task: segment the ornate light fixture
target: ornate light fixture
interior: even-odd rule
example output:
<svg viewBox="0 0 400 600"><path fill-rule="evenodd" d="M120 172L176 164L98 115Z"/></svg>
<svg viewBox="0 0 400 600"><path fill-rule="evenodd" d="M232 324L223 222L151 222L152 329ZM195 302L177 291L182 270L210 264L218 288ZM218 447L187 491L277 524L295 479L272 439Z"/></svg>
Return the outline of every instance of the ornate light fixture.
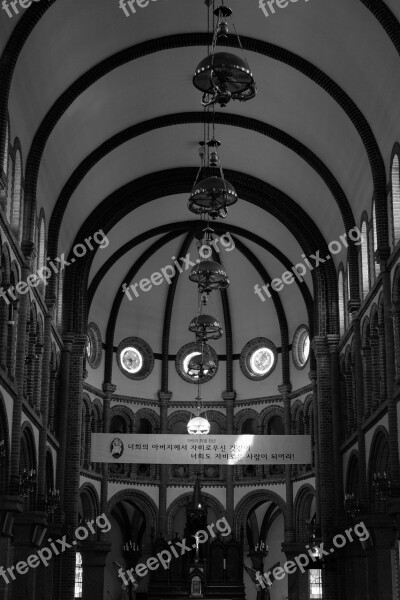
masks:
<svg viewBox="0 0 400 600"><path fill-rule="evenodd" d="M200 416L201 404L202 399L199 391L199 395L196 397L197 403L197 416L190 419L187 425L187 430L189 434L197 434L205 435L209 433L211 426L207 419ZM200 385L199 388L200 391Z"/></svg>
<svg viewBox="0 0 400 600"><path fill-rule="evenodd" d="M218 263L214 261L202 260L199 264L195 265L191 270L189 277L190 280L198 284L199 292L202 293L209 293L215 289L226 289L229 285L229 280L225 269Z"/></svg>
<svg viewBox="0 0 400 600"><path fill-rule="evenodd" d="M203 352L202 354L198 354L193 357L190 361L188 365L188 372L187 370L189 376L199 378L200 381L206 376L212 377L216 373L217 369L217 365L212 357Z"/></svg>
<svg viewBox="0 0 400 600"><path fill-rule="evenodd" d="M231 99L235 100L244 101L254 98L256 94L256 85L248 63L246 59L240 39L232 19L232 23L239 46L243 54L243 58L228 52L216 52L216 46L219 40L227 38L228 32L227 18L231 18L232 10L225 6L222 0L222 4L214 10L216 21L210 54L200 62L195 71L193 78L193 85L203 93L202 98L202 105L206 107L217 104L224 108Z"/></svg>
<svg viewBox="0 0 400 600"><path fill-rule="evenodd" d="M48 513L52 514L56 511L59 506L61 501L60 497L60 493L58 489L49 489L47 495L46 493L45 502L45 509Z"/></svg>
<svg viewBox="0 0 400 600"><path fill-rule="evenodd" d="M381 499L384 500L390 495L391 485L391 481L387 472L382 472L384 473L376 472L373 475L373 480L372 484L376 495Z"/></svg>
<svg viewBox="0 0 400 600"><path fill-rule="evenodd" d="M361 506L359 500L354 493L345 494L344 504L344 508L346 513L348 517L354 518L360 514L361 510Z"/></svg>
<svg viewBox="0 0 400 600"><path fill-rule="evenodd" d="M218 320L213 317L209 315L201 315L201 314L193 318L189 326L189 331L195 333L196 337L196 341L201 341L205 342L208 340L216 340L222 337L223 331L221 326Z"/></svg>
<svg viewBox="0 0 400 600"><path fill-rule="evenodd" d="M191 212L198 215L206 215L214 219L219 217L225 218L228 212L227 208L237 202L238 196L235 189L231 183L225 179L219 155L217 149L221 144L215 137L215 125L213 121L213 135L212 140L200 142L200 149L201 165L198 171L195 182L188 201L188 207ZM199 181L201 172L206 166L219 168L219 176L213 175Z"/></svg>
<svg viewBox="0 0 400 600"><path fill-rule="evenodd" d="M19 495L26 498L35 492L36 488L36 471L31 469L28 474L27 469L24 469L22 475L20 475L19 490Z"/></svg>

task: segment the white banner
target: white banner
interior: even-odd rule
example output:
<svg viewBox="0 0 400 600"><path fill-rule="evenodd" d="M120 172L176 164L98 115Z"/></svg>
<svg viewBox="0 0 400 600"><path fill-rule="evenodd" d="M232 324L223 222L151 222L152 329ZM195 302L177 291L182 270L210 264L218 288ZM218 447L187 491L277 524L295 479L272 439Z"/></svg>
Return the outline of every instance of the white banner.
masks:
<svg viewBox="0 0 400 600"><path fill-rule="evenodd" d="M239 434L235 435L145 434L106 434L94 433L91 437L91 462L114 463L169 464L209 464L213 465L286 464L311 464L311 437L306 435L257 435Z"/></svg>

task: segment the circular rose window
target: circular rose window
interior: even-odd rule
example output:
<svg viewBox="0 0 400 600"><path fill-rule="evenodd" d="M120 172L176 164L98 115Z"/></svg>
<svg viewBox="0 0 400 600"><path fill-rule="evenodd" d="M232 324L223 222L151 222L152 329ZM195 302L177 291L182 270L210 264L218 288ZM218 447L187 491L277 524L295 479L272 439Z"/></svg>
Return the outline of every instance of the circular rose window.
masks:
<svg viewBox="0 0 400 600"><path fill-rule="evenodd" d="M277 351L275 346L271 341L266 338L256 338L249 341L243 349L240 358L240 366L243 373L247 378L254 380L261 380L269 376L275 368L277 360Z"/></svg>
<svg viewBox="0 0 400 600"><path fill-rule="evenodd" d="M142 338L131 337L123 340L120 344L117 350L117 362L120 369L127 377L137 380L142 379L148 376L152 370L154 365L154 358L153 353L150 347Z"/></svg>
<svg viewBox="0 0 400 600"><path fill-rule="evenodd" d="M292 351L293 361L297 369L303 369L306 365L308 361L310 352L310 342L309 329L304 325L300 325L297 329L294 335L292 346Z"/></svg>

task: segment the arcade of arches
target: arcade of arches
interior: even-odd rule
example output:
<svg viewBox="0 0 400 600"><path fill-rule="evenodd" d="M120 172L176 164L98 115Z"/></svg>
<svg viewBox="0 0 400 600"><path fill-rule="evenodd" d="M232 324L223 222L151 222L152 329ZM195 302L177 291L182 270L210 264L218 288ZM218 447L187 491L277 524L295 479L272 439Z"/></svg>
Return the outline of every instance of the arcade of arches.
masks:
<svg viewBox="0 0 400 600"><path fill-rule="evenodd" d="M256 0L230 0L234 21L258 88L254 99L205 110L191 76L207 50L207 4L204 0L136 1L143 9L127 15L116 0L21 0L0 11L0 565L0 600L171 600L190 597L226 600L400 600L400 465L399 458L400 342L400 5L398 0L293 0L267 16ZM187 208L199 166L199 142L213 123L226 178L239 195L226 218L213 221L214 236L226 240L213 255L229 273L229 288L213 291L206 309L222 324L223 337L207 341L213 368L202 385L200 414L209 421L211 434L310 435L311 464L285 465L107 464L91 462L91 433L182 435L196 412L197 379L189 369L197 350L188 327L198 308L197 288L183 268L170 282L159 273L179 257L197 258L204 221ZM196 560L193 552L162 569L150 571L124 590L117 568L131 568L169 547L167 542L191 536L195 526L213 524L224 517L231 533L207 540ZM295 558L311 544L331 547L333 538L362 520L369 531L368 541L355 540L307 568L275 580L269 590L257 589L252 573ZM96 528L71 548L54 555L48 566L7 571L56 539L72 540L76 529L103 514L111 530ZM299 262L304 266L304 277L280 278ZM240 52L232 30L220 43ZM315 267L310 256L323 257Z"/></svg>

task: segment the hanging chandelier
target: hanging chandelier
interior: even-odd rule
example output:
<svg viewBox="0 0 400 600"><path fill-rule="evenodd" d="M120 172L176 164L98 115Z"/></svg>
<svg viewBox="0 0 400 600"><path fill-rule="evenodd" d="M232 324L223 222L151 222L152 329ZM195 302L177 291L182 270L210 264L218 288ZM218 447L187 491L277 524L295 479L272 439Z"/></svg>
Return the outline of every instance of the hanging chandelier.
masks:
<svg viewBox="0 0 400 600"><path fill-rule="evenodd" d="M195 333L197 341L201 341L205 342L208 340L216 340L221 338L223 334L222 328L218 320L213 317L209 315L202 315L200 314L192 319L189 325L189 331Z"/></svg>
<svg viewBox="0 0 400 600"><path fill-rule="evenodd" d="M229 279L225 269L218 262L207 260L202 260L192 268L189 275L189 279L197 284L200 294L205 293L209 294L212 290L219 289L226 289L229 285Z"/></svg>
<svg viewBox="0 0 400 600"><path fill-rule="evenodd" d="M198 354L191 358L189 362L187 372L189 376L203 380L205 376L210 377L214 376L216 372L218 367L216 363L211 356L201 353L203 354Z"/></svg>
<svg viewBox="0 0 400 600"><path fill-rule="evenodd" d="M209 421L205 418L200 416L201 405L200 386L199 387L199 392L196 398L197 402L197 416L190 419L187 425L187 430L189 434L200 434L204 435L208 434L211 428Z"/></svg>
<svg viewBox="0 0 400 600"><path fill-rule="evenodd" d="M225 218L228 212L227 208L237 202L238 198L237 192L231 183L225 179L217 148L222 144L213 136L212 140L200 142L200 149L201 165L197 174L195 182L188 201L188 207L191 212L198 215L206 215L214 219L220 217ZM199 181L201 172L206 166L211 167L217 167L219 170L219 176L213 175ZM215 133L214 113L213 115L213 135Z"/></svg>
<svg viewBox="0 0 400 600"><path fill-rule="evenodd" d="M202 98L202 106L209 106L217 104L224 108L230 100L246 101L255 97L256 93L256 87L254 79L244 53L240 38L232 19L232 23L239 46L243 54L243 58L228 52L216 52L216 46L219 41L227 38L229 30L227 20L232 14L232 10L225 6L222 0L222 4L213 11L216 20L210 54L200 62L195 71L193 78L193 85L203 93Z"/></svg>

